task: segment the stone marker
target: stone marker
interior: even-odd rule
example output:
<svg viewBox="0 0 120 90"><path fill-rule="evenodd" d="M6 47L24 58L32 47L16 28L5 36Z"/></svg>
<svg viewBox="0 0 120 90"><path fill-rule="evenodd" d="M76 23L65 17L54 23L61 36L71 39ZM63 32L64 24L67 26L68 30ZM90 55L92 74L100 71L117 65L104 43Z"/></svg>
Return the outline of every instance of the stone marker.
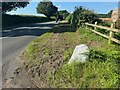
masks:
<svg viewBox="0 0 120 90"><path fill-rule="evenodd" d="M77 45L73 52L73 53L68 63L69 64L74 61L75 61L75 60L83 63L84 62L85 62L88 57L87 53L89 53L89 49L87 45L83 44L79 45Z"/></svg>

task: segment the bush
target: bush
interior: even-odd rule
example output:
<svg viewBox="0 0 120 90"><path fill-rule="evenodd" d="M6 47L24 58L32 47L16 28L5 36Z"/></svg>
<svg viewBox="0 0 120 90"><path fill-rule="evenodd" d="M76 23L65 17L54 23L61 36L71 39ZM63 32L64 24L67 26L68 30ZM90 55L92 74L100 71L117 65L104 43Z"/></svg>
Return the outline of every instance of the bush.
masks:
<svg viewBox="0 0 120 90"><path fill-rule="evenodd" d="M86 9L81 6L79 7L75 7L75 11L73 13L70 17L68 21L69 21L70 24L76 27L78 26L78 27L82 25L82 23L88 22L89 23L95 23L97 20L98 23L102 21L98 18L97 14L95 14L92 10Z"/></svg>

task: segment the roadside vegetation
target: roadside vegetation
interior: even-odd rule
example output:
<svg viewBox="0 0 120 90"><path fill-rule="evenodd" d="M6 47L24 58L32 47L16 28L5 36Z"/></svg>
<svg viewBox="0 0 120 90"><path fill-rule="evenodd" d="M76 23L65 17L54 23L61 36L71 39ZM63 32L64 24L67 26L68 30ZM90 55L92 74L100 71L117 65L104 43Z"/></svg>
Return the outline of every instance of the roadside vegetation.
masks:
<svg viewBox="0 0 120 90"><path fill-rule="evenodd" d="M36 16L24 15L13 15L3 14L2 17L2 26L5 27L14 26L24 24L34 23L38 23L50 21L51 21L55 20L51 18L48 18L40 16Z"/></svg>
<svg viewBox="0 0 120 90"><path fill-rule="evenodd" d="M39 3L38 4L36 8L36 12L39 14L44 14L45 16L46 17L40 16L24 15L10 15L6 13L9 12L13 10L16 10L20 8L25 8L29 3L29 0L28 1L28 2L8 2L10 3L4 2L2 4L2 24L3 28L19 25L24 24L32 23L36 23L47 22L55 20L56 18L58 19L62 19L62 20L66 18L69 14L70 13L66 10L64 10L58 11L58 7L57 7L54 5L53 4L51 1L47 2L43 0Z"/></svg>
<svg viewBox="0 0 120 90"><path fill-rule="evenodd" d="M53 14L57 12L57 7L56 7L51 3L53 2L42 2L41 1L42 5L38 5L37 9L36 7L38 13L43 14L47 17L38 16L26 15L10 15L6 13L11 11L15 10L14 11L21 8L24 8L29 4L30 0L26 1L28 2L8 2L10 3L6 2L2 2L2 27L4 28L18 25L32 23L38 23L52 21L56 19L54 18L50 18L50 17L55 15ZM48 8L47 6L47 13L45 10L45 8L40 9L42 8L39 6L42 6L46 7L47 4ZM49 11L48 9L49 7ZM44 13L45 11L46 13ZM43 11L40 11L41 10Z"/></svg>
<svg viewBox="0 0 120 90"><path fill-rule="evenodd" d="M84 25L84 23L88 22L87 23L95 24L96 21L98 25L106 26L110 26L110 24L106 22L104 22L100 19L98 14L97 14L93 11L85 8L81 6L77 6L76 8L75 6L75 9L73 13L69 15L66 19L67 19L71 26L78 28Z"/></svg>
<svg viewBox="0 0 120 90"><path fill-rule="evenodd" d="M70 65L66 64L63 64L59 70L57 70L55 75L50 75L49 78L50 83L52 86L53 87L59 87L68 88L66 87L74 88L72 87L77 88L75 87L80 88L117 88L119 83L119 79L118 64L120 57L120 51L117 49L120 49L120 47L116 45L108 45L105 39L103 38L98 36L87 30L84 29L84 28L79 30L78 31L80 35L80 36L84 38L84 40L82 39L81 38L80 43L82 43L86 44L90 47L91 51L90 49L89 59L84 63L75 62ZM67 61L67 63L70 58L69 56Z"/></svg>
<svg viewBox="0 0 120 90"><path fill-rule="evenodd" d="M61 22L52 29L46 33L39 37L33 41L28 45L23 53L19 57L23 64L24 65L20 68L19 67L16 71L18 75L20 69L21 72L23 70L30 76L30 80L32 80L34 84L38 87L46 88L50 87L55 88L118 88L120 83L119 81L120 77L119 74L118 65L120 58L120 47L119 45L114 43L112 44L108 44L108 41L104 38L100 36L97 35L89 30L90 28L86 29L84 25L86 22L94 24L97 21L99 25L102 25L109 26L109 24L104 22L100 20L98 14L97 15L94 11L81 7L83 6L77 7L75 7L75 9L73 13L69 15L69 14L66 10L61 11L57 11L58 7L54 6L52 2L44 2L44 0L43 1L39 3L36 9L37 9L37 13L43 14L47 16L46 17L26 16L6 15L5 13L3 16L3 26L8 26L15 25L23 23L33 23L40 22L51 21L50 17L54 17L54 16L58 17L59 20L62 15L64 19L66 18L67 20ZM72 63L68 65L68 61L69 61L74 50L76 46L81 44L86 44L90 49L90 53L88 54L89 58L85 63L75 62ZM104 33L108 34L109 33L99 29L98 30ZM119 34L114 35L119 38ZM28 3L26 4L22 6L25 7ZM10 11L12 10L14 9L10 9ZM7 21L11 21L11 23L9 22Z"/></svg>
<svg viewBox="0 0 120 90"><path fill-rule="evenodd" d="M75 87L80 88L117 88L119 83L119 79L118 64L120 57L120 53L119 49L120 49L119 45L113 44L108 44L107 40L95 34L90 31L83 28L76 29L70 26L68 23L62 22L54 28L40 37L35 40L27 47L25 52L21 54L21 59L24 63L24 68L28 73L28 74L34 78L39 77L36 79L39 83L39 85L43 87L45 86L40 84L41 80L46 84L47 84L47 87L56 87L67 88L67 87L71 88ZM89 58L86 63L81 63L75 62L70 65L67 64L71 56L76 45L83 44L83 43L89 46L90 50Z"/></svg>

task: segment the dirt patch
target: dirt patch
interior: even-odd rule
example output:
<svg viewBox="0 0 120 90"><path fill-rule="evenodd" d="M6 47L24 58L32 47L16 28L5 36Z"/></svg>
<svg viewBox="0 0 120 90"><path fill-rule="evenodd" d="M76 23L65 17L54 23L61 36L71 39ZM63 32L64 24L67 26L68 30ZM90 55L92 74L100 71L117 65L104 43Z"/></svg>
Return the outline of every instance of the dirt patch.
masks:
<svg viewBox="0 0 120 90"><path fill-rule="evenodd" d="M66 39L62 38L61 34L57 33L55 34L54 34L52 38L44 45L42 47L37 58L39 58L40 61L41 59L40 65L38 65L38 63L33 64L30 66L26 63L24 63L26 67L25 68L26 70L31 76L37 78L35 77L39 77L37 79L39 78L40 81L36 81L39 82L39 86L42 87L50 87L49 84L48 84L46 79L48 75L54 75L57 69L58 70L60 67L64 62L64 56L63 58L64 54L63 56L64 49L65 50L69 49L67 48L67 44L61 44L61 42L65 42L64 40ZM43 85L40 83L41 81L44 82L44 85Z"/></svg>

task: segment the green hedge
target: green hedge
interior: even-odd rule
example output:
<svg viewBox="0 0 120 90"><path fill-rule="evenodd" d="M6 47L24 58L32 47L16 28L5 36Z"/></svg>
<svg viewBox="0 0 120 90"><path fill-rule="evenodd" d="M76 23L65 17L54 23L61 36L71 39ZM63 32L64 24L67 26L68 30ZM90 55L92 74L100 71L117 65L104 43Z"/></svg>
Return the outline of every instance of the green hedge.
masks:
<svg viewBox="0 0 120 90"><path fill-rule="evenodd" d="M2 26L4 27L17 25L21 24L32 23L39 23L49 21L53 21L54 19L43 17L39 16L35 16L23 15L13 15L3 14L2 17Z"/></svg>

